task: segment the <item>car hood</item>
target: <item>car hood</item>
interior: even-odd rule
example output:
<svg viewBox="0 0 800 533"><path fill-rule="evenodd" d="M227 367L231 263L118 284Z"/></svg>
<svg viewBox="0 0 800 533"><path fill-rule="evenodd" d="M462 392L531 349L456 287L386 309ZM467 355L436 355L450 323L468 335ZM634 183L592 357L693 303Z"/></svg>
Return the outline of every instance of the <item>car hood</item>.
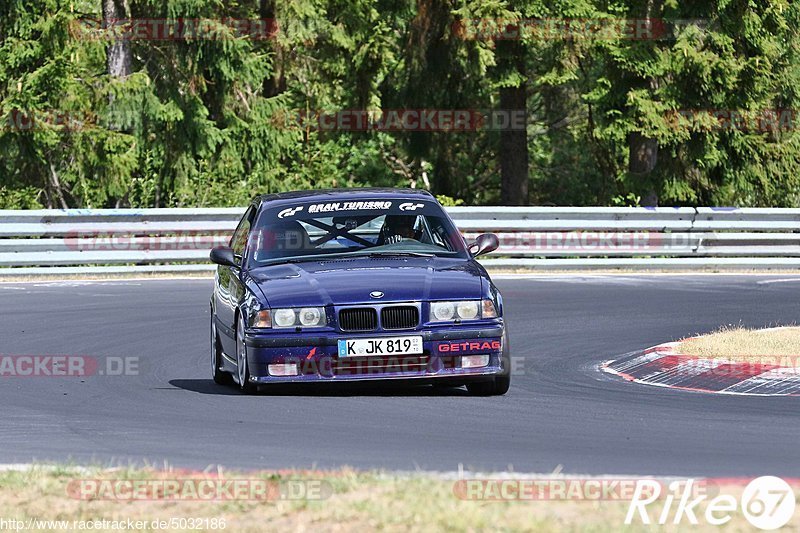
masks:
<svg viewBox="0 0 800 533"><path fill-rule="evenodd" d="M441 258L392 257L388 258L347 258L266 266L250 270L249 275L265 296L269 307L274 308L325 305L342 305L399 301L413 301L482 298L484 287L488 285L481 282L486 272L473 260ZM384 296L378 299L369 296L374 291L384 292Z"/></svg>

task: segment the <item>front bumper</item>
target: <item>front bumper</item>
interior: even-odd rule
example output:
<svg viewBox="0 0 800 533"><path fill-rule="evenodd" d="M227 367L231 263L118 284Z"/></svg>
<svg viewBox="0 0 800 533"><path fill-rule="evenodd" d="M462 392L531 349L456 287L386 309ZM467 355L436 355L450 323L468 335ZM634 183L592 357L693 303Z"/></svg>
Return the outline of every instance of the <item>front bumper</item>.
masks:
<svg viewBox="0 0 800 533"><path fill-rule="evenodd" d="M508 372L502 357L504 326L500 323L482 327L443 327L418 331L382 331L363 334L335 333L318 334L289 332L281 335L246 332L245 339L251 382L259 384L392 380L420 380L477 381ZM420 335L423 339L423 354L374 357L338 357L338 340L369 338L395 337ZM276 364L297 365L298 376L271 376L267 367ZM488 355L488 365L474 368L462 368L462 356Z"/></svg>

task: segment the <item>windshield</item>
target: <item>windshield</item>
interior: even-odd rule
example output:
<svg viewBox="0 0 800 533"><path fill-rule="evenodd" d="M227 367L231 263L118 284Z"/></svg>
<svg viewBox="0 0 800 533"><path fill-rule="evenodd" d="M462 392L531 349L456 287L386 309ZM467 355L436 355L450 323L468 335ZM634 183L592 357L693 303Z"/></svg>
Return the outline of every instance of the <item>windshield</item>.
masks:
<svg viewBox="0 0 800 533"><path fill-rule="evenodd" d="M284 206L264 209L250 235L249 255L252 266L295 260L327 259L335 256L384 255L436 256L468 258L461 235L446 216L439 205L433 202L411 202L386 199L380 200L299 203L290 207Z"/></svg>

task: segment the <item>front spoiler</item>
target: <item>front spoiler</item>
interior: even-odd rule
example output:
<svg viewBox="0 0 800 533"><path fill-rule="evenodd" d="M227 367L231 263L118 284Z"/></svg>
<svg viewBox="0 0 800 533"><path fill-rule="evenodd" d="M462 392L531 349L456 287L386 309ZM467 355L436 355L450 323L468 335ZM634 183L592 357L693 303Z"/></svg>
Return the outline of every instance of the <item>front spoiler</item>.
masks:
<svg viewBox="0 0 800 533"><path fill-rule="evenodd" d="M336 334L323 336L303 334L292 334L280 337L268 336L245 336L245 343L252 384L302 383L319 383L389 381L439 382L448 380L454 382L483 381L508 372L502 357L503 351L504 326L498 325L490 327L455 328L402 332L377 332L365 334ZM354 372L332 371L331 367L341 363L352 364L368 360L352 358L339 358L337 351L338 340L344 338L403 336L422 336L424 353L414 357L427 358L427 363L423 366L398 370L391 368L371 368L368 362L358 366L367 367L368 371ZM268 373L268 364L295 363L300 366L300 374L295 376L273 376ZM489 355L489 362L487 366L475 368L461 368L460 356ZM480 349L474 346L466 350L444 352L442 346L467 342L480 341Z"/></svg>
<svg viewBox="0 0 800 533"><path fill-rule="evenodd" d="M410 373L334 376L306 375L287 377L265 376L250 376L250 382L258 385L277 384L327 383L395 381L400 382L408 381L420 384L438 382L451 381L455 383L465 383L475 381L482 381L504 373L499 367L485 367L478 369L455 372L442 372L437 374L423 373L416 375Z"/></svg>

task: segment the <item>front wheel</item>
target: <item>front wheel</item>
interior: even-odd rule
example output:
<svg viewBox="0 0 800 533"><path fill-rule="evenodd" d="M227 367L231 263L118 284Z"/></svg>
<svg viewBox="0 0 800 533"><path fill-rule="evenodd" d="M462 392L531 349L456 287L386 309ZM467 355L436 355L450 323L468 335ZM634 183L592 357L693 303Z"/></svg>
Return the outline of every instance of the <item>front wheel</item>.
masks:
<svg viewBox="0 0 800 533"><path fill-rule="evenodd" d="M470 383L467 384L467 390L472 394L478 396L484 396L505 395L508 391L510 387L511 375L511 369L510 348L508 342L507 334L504 332L503 341L503 350L501 358L501 365L502 373L496 376L493 380Z"/></svg>
<svg viewBox="0 0 800 533"><path fill-rule="evenodd" d="M244 341L244 323L241 317L238 322L236 338L237 360L237 374L240 390L246 394L252 394L257 391L257 387L250 382L250 376L247 359L246 348Z"/></svg>
<svg viewBox="0 0 800 533"><path fill-rule="evenodd" d="M477 396L489 396L495 394L496 384L495 379L490 381L485 381L469 383L467 385L467 389L470 394Z"/></svg>
<svg viewBox="0 0 800 533"><path fill-rule="evenodd" d="M488 396L505 395L508 391L510 387L510 376L504 375L500 375L489 381L485 381L469 383L467 385L468 392L476 396Z"/></svg>
<svg viewBox="0 0 800 533"><path fill-rule="evenodd" d="M495 378L495 389L493 393L495 395L503 395L507 393L510 387L510 376L499 376Z"/></svg>
<svg viewBox="0 0 800 533"><path fill-rule="evenodd" d="M210 329L210 346L212 370L212 377L215 383L222 385L230 385L233 381L232 377L229 373L222 371L221 367L222 363L222 358L220 346L216 328L215 318L212 310Z"/></svg>

